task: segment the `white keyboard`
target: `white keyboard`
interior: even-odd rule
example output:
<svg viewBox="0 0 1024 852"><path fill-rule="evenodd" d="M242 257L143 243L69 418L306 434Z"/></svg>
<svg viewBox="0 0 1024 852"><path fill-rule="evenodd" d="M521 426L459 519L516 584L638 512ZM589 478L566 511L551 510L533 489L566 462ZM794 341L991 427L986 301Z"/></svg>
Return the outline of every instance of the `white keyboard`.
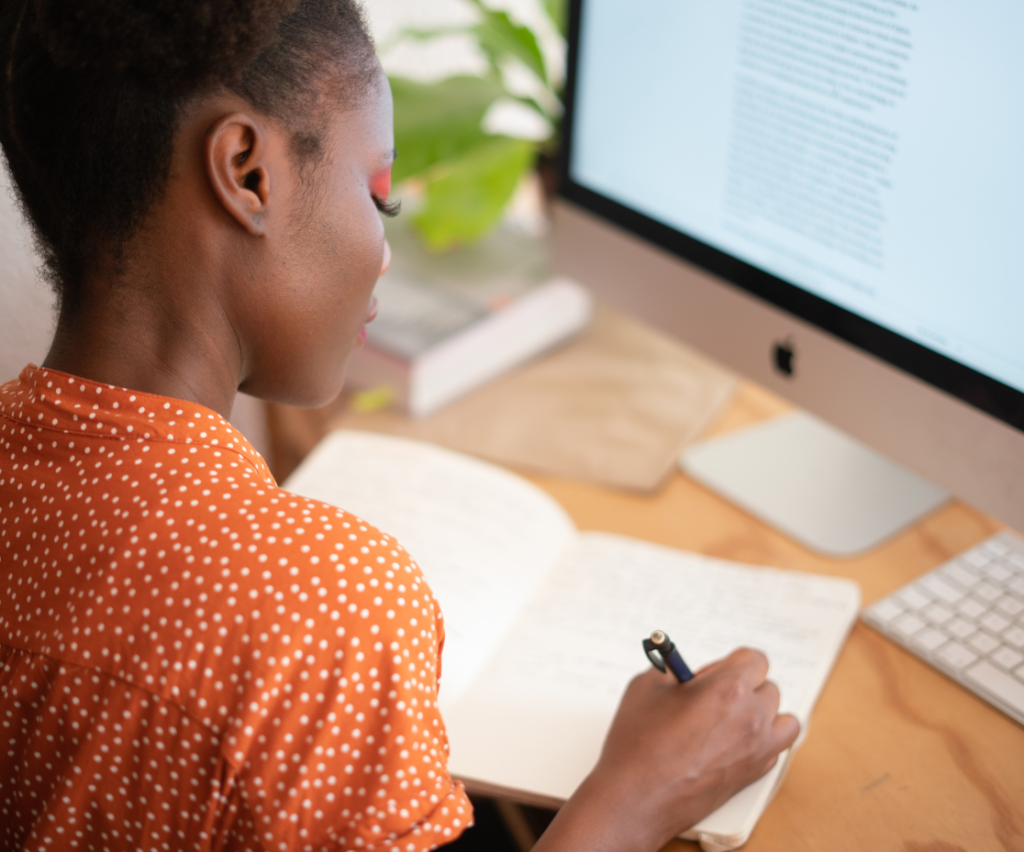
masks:
<svg viewBox="0 0 1024 852"><path fill-rule="evenodd" d="M1005 531L970 549L865 609L860 617L867 623L1019 722L1024 724L1024 541Z"/></svg>

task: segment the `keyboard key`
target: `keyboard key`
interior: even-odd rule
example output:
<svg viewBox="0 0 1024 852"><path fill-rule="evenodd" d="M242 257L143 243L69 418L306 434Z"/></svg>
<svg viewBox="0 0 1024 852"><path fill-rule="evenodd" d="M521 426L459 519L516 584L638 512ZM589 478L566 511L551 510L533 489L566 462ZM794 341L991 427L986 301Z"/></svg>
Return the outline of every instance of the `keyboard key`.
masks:
<svg viewBox="0 0 1024 852"><path fill-rule="evenodd" d="M996 639L983 631L977 631L970 639L968 644L974 649L984 655L989 653L1000 647L1000 642Z"/></svg>
<svg viewBox="0 0 1024 852"><path fill-rule="evenodd" d="M892 623L892 627L895 631L907 637L911 636L920 630L925 626L925 622L912 613L907 613Z"/></svg>
<svg viewBox="0 0 1024 852"><path fill-rule="evenodd" d="M983 575L983 568L977 567L961 557L955 560L955 563L961 568L980 577Z"/></svg>
<svg viewBox="0 0 1024 852"><path fill-rule="evenodd" d="M956 609L965 616L970 619L976 619L989 608L987 606L972 598L966 598L956 605Z"/></svg>
<svg viewBox="0 0 1024 852"><path fill-rule="evenodd" d="M886 598L870 606L868 610L869 615L874 618L883 623L887 623L903 613L905 609L899 605L891 598Z"/></svg>
<svg viewBox="0 0 1024 852"><path fill-rule="evenodd" d="M1001 671L986 661L980 661L964 672L966 677L1013 708L1019 713L1024 713L1024 683L1012 676Z"/></svg>
<svg viewBox="0 0 1024 852"><path fill-rule="evenodd" d="M1012 669L1022 662L1024 662L1024 654L1019 653L1005 646L1004 646L991 655L990 659L1002 667L1008 670Z"/></svg>
<svg viewBox="0 0 1024 852"><path fill-rule="evenodd" d="M991 539L983 545L983 549L988 551L995 556L1006 556L1010 551L1009 547L1003 542L997 539Z"/></svg>
<svg viewBox="0 0 1024 852"><path fill-rule="evenodd" d="M984 581L978 584L973 590L973 593L990 603L999 597L1003 593L1000 589Z"/></svg>
<svg viewBox="0 0 1024 852"><path fill-rule="evenodd" d="M1015 616L1024 611L1024 603L1012 595L1005 595L996 601L995 606L999 610L1009 616Z"/></svg>
<svg viewBox="0 0 1024 852"><path fill-rule="evenodd" d="M1018 577L1007 584L1008 588L1019 594L1024 595L1024 577Z"/></svg>
<svg viewBox="0 0 1024 852"><path fill-rule="evenodd" d="M1017 648L1024 648L1024 628L1018 626L1014 626L1003 634L1004 641Z"/></svg>
<svg viewBox="0 0 1024 852"><path fill-rule="evenodd" d="M954 669L959 670L969 665L978 659L976 654L954 641L950 641L937 652L936 658L942 661Z"/></svg>
<svg viewBox="0 0 1024 852"><path fill-rule="evenodd" d="M986 577L991 581L1002 583L1015 575L1002 564L997 562L992 562L986 572Z"/></svg>
<svg viewBox="0 0 1024 852"><path fill-rule="evenodd" d="M952 610L939 603L935 603L924 610L923 614L931 623L940 625L952 618L954 614Z"/></svg>
<svg viewBox="0 0 1024 852"><path fill-rule="evenodd" d="M942 568L941 573L961 586L968 589L974 586L981 579L978 575L965 569L956 562L952 562Z"/></svg>
<svg viewBox="0 0 1024 852"><path fill-rule="evenodd" d="M965 639L975 632L977 629L975 625L961 618L957 617L946 625L946 629L958 638Z"/></svg>
<svg viewBox="0 0 1024 852"><path fill-rule="evenodd" d="M931 603L931 598L924 595L914 586L907 586L897 592L895 596L908 608L912 610L918 610L922 609Z"/></svg>
<svg viewBox="0 0 1024 852"><path fill-rule="evenodd" d="M988 565L990 561L990 557L981 550L972 550L959 557L970 566L976 569L981 569Z"/></svg>
<svg viewBox="0 0 1024 852"><path fill-rule="evenodd" d="M917 585L926 589L935 597L951 604L955 603L964 597L964 592L945 581L942 577L935 573L931 573L920 580Z"/></svg>
<svg viewBox="0 0 1024 852"><path fill-rule="evenodd" d="M1018 569L1024 571L1024 554L1018 553L1013 553L1006 558L1011 563Z"/></svg>
<svg viewBox="0 0 1024 852"><path fill-rule="evenodd" d="M930 627L913 636L912 643L928 651L933 651L948 641L948 637L944 633L934 628Z"/></svg>
<svg viewBox="0 0 1024 852"><path fill-rule="evenodd" d="M1007 619L995 612L990 612L981 619L981 624L990 630L995 633L999 633L1010 626L1011 622Z"/></svg>

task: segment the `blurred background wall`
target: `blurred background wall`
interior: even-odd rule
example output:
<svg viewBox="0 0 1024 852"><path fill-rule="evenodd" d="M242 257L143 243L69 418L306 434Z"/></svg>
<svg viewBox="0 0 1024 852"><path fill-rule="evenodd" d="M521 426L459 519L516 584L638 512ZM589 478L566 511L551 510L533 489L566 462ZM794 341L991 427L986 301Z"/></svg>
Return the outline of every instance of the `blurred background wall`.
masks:
<svg viewBox="0 0 1024 852"><path fill-rule="evenodd" d="M33 250L31 236L14 201L6 168L0 170L0 383L15 377L28 362L40 363L47 352L54 322L53 308L55 300L51 290L38 275L38 261Z"/></svg>

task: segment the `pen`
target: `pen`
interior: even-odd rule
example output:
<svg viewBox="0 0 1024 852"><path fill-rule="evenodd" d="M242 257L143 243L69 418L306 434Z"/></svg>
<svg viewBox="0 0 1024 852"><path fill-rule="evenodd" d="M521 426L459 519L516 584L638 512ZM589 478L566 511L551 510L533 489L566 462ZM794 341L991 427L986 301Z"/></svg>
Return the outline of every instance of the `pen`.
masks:
<svg viewBox="0 0 1024 852"><path fill-rule="evenodd" d="M659 670L663 672L670 670L681 684L693 679L693 674L666 633L660 630L655 630L649 638L643 640L643 648L650 662Z"/></svg>

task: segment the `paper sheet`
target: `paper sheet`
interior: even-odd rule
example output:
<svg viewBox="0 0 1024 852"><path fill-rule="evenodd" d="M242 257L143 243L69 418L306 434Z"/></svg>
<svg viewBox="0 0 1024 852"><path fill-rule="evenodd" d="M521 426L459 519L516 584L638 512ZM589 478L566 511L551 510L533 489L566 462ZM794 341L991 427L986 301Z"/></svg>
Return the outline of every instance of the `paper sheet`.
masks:
<svg viewBox="0 0 1024 852"><path fill-rule="evenodd" d="M820 679L844 633L836 629L841 617L855 611L856 587L852 582L793 572L745 566L609 534L587 532L579 540L539 592L502 653L499 678L506 684L529 685L532 695L543 694L567 707L584 705L613 711L626 681L646 666L639 642L655 628L667 631L694 671L745 644L768 654L772 678L780 688L783 712L793 712L804 721L816 697ZM586 654L566 655L551 650L570 646L587 648Z"/></svg>
<svg viewBox="0 0 1024 852"><path fill-rule="evenodd" d="M288 490L335 505L356 514L396 538L418 563L443 611L447 638L442 661L442 685L439 702L442 712L463 693L534 593L546 572L575 536L575 529L565 511L547 494L521 478L486 463L426 444L366 433L343 431L330 433L283 485Z"/></svg>
<svg viewBox="0 0 1024 852"><path fill-rule="evenodd" d="M654 629L666 629L691 667L696 669L744 644L761 649L770 657L770 676L780 687L783 707L806 721L859 606L859 590L851 581L738 565L602 533L587 533L554 570L484 672L447 717L452 748L451 770L467 779L480 778L507 789L531 791L555 799L567 799L596 762L604 736L628 680L646 666L640 640ZM779 769L749 788L701 824L703 830L730 835L751 828L772 791Z"/></svg>

